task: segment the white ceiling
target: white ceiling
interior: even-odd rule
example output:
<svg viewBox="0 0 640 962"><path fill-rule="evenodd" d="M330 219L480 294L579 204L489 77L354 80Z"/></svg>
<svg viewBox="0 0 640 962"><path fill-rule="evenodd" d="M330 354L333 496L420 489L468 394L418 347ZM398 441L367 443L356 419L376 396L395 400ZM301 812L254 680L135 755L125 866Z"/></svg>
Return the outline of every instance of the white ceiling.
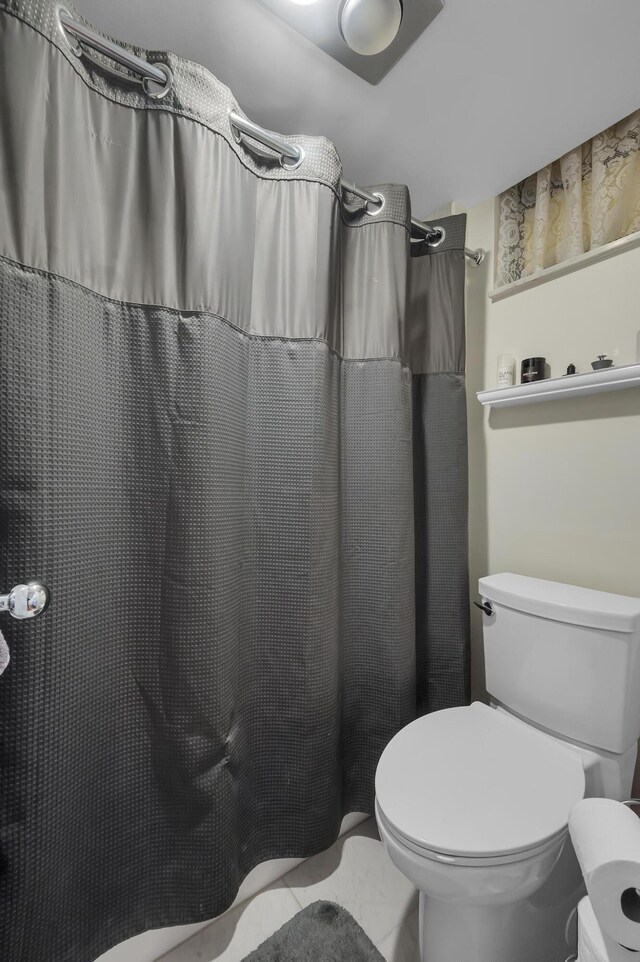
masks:
<svg viewBox="0 0 640 962"><path fill-rule="evenodd" d="M640 106L640 1L628 0L447 0L443 11L379 85L371 87L252 0L74 0L77 6L94 25L114 36L153 49L168 49L206 65L221 81L230 86L243 109L256 122L280 131L327 135L334 141L342 158L345 176L363 185L392 180L410 185L414 213L425 216L453 199L470 206L516 182Z"/></svg>

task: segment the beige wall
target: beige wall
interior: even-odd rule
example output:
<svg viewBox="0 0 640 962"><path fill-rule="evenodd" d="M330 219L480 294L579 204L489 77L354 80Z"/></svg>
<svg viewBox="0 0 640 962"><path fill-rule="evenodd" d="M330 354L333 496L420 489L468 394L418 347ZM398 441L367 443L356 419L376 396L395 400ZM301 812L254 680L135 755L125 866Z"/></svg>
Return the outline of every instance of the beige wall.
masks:
<svg viewBox="0 0 640 962"><path fill-rule="evenodd" d="M476 391L495 386L497 354L510 353L518 360L530 356L546 356L553 377L563 374L571 361L580 372L590 370L590 361L600 354L611 356L618 365L636 360L636 338L640 325L640 249L631 250L492 304L486 295L493 286L494 204L492 199L468 211L468 245L489 251L483 266L467 270L468 406L470 473L470 572L472 599L477 597L477 580L482 574L511 571L640 597L640 388L498 410L483 409L475 397ZM480 614L473 608L472 669L474 698L484 694Z"/></svg>

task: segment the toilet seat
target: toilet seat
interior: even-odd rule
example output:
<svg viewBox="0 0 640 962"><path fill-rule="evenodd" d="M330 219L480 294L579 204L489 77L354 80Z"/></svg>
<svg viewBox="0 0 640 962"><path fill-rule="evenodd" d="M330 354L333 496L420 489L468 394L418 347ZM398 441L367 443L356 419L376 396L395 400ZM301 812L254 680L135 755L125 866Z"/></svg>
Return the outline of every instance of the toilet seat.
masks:
<svg viewBox="0 0 640 962"><path fill-rule="evenodd" d="M544 734L482 704L475 703L468 707L444 710L420 718L401 730L384 749L376 773L376 803L385 825L400 843L427 857L445 862L486 865L521 859L542 851L565 835L569 809L584 795L585 781L581 756Z"/></svg>
<svg viewBox="0 0 640 962"><path fill-rule="evenodd" d="M491 856L477 857L445 854L421 846L405 836L389 824L376 801L375 806L375 814L378 826L382 826L399 845L419 856L441 863L466 867L475 867L488 868L495 865L506 865L511 863L533 858L546 852L553 847L557 847L559 843L567 834L566 827L550 839L529 849L512 853L498 853Z"/></svg>

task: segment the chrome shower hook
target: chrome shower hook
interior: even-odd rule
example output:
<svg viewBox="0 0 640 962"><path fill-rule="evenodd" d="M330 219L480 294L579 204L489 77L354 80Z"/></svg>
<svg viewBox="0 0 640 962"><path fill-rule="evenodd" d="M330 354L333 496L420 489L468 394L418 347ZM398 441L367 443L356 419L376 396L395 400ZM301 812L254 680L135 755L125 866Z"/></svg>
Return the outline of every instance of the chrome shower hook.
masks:
<svg viewBox="0 0 640 962"><path fill-rule="evenodd" d="M66 7L60 4L55 7L55 14L58 31L73 54L78 57L82 57L83 51L81 45L77 38L72 38L65 28L62 22L63 14L71 20L71 15Z"/></svg>
<svg viewBox="0 0 640 962"><path fill-rule="evenodd" d="M90 28L85 23L75 20L63 5L57 5L56 12L58 29L66 44L76 56L86 58L102 71L105 71L121 81L139 83L148 97L156 100L161 99L172 89L174 80L173 73L167 64L159 62L151 64L134 54L127 48L109 40ZM125 73L106 64L102 58L110 59L131 73ZM96 53L101 55L99 60Z"/></svg>
<svg viewBox="0 0 640 962"><path fill-rule="evenodd" d="M436 225L429 233L425 233L422 237L410 237L410 244L427 244L429 247L436 248L442 244L446 237L446 229L440 225ZM475 258L475 256L478 252L474 252L474 258L477 264L481 262Z"/></svg>
<svg viewBox="0 0 640 962"><path fill-rule="evenodd" d="M228 117L232 136L237 144L267 160L275 160L272 154L254 145L246 143L246 137L254 140L266 147L276 155L278 161L283 168L289 170L295 170L301 165L305 157L303 148L295 144L290 144L270 131L264 130L234 111L230 111Z"/></svg>
<svg viewBox="0 0 640 962"><path fill-rule="evenodd" d="M369 209L371 202L372 201L366 200L365 211L370 216L376 216L380 214L384 208L386 204L386 200L384 196L379 192L373 190L372 196L378 199L379 203L376 209L372 210Z"/></svg>
<svg viewBox="0 0 640 962"><path fill-rule="evenodd" d="M447 235L446 230L443 226L439 225L435 225L433 229L435 234L437 231L439 236L433 240L433 235L426 238L426 242L429 247L436 248L440 246L445 240Z"/></svg>
<svg viewBox="0 0 640 962"><path fill-rule="evenodd" d="M164 74L166 79L164 85L149 77L142 78L142 87L144 91L151 99L158 100L162 99L169 93L173 86L174 80L173 74L170 68L165 63L157 62L151 65L158 69Z"/></svg>
<svg viewBox="0 0 640 962"><path fill-rule="evenodd" d="M305 155L304 149L298 145L295 145L295 148L298 152L298 159L295 160L282 154L279 160L280 164L284 169L291 170L295 170L303 163Z"/></svg>

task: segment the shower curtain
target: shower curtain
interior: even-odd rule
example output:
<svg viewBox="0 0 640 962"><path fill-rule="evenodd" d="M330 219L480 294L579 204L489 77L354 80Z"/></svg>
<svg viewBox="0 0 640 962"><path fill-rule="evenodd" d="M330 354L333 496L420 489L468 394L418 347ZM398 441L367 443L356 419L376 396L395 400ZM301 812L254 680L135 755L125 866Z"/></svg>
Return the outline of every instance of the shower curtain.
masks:
<svg viewBox="0 0 640 962"><path fill-rule="evenodd" d="M345 812L372 810L376 761L388 740L418 713L465 703L468 693L468 633L463 284L464 217L446 218L442 245L411 244L407 189L383 184L380 213L340 201L340 162L331 143L319 138L291 137L305 149L302 165L289 170L252 141L235 139L227 113L238 108L230 92L200 66L163 53L137 53L171 65L176 85L162 101L71 48L57 21L56 4L38 0L0 0L0 590L36 577L53 592L48 612L28 622L0 616L13 659L0 681L0 958L5 962L89 962L114 944L147 928L207 920L229 906L244 875L262 859L310 855L333 842Z"/></svg>

